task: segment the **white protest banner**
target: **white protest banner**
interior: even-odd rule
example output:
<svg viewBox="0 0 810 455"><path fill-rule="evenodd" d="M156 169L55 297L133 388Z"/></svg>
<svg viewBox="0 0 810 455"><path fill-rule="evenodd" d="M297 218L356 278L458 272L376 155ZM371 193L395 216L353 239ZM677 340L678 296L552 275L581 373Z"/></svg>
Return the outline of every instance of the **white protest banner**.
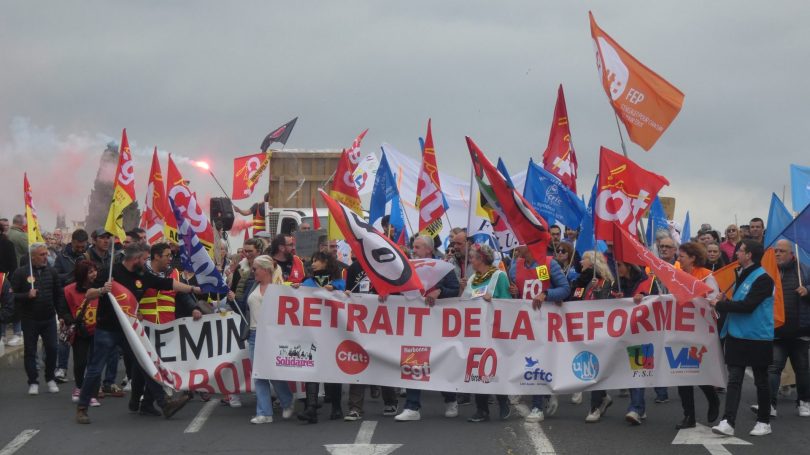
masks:
<svg viewBox="0 0 810 455"><path fill-rule="evenodd" d="M315 288L293 288L275 285L266 291L257 329L254 377L301 381L372 384L444 391L509 394L542 394L607 389L706 384L725 386L725 370L714 318L705 300L678 305L671 296L650 296L637 306L628 299L543 304L539 311L532 310L529 301L495 299L489 303L480 298L470 300L444 299L429 308L420 300L408 300L400 296L391 296L381 304L376 295L346 294Z"/></svg>

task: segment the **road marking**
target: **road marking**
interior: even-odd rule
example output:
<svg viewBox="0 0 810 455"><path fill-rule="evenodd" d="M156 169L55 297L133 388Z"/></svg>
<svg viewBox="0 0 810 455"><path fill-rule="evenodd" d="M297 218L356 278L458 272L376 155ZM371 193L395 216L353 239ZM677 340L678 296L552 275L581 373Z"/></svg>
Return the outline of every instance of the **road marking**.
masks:
<svg viewBox="0 0 810 455"><path fill-rule="evenodd" d="M540 455L555 455L556 453L551 442L545 434L540 424L536 423L524 422L524 428L536 453ZM519 403L513 406L521 418L525 418L530 412L528 406L522 403Z"/></svg>
<svg viewBox="0 0 810 455"><path fill-rule="evenodd" d="M401 444L372 444L370 443L377 425L377 421L363 421L353 444L328 444L324 446L329 453L333 455L387 455L403 445Z"/></svg>
<svg viewBox="0 0 810 455"><path fill-rule="evenodd" d="M21 448L37 434L41 430L32 429L28 429L23 431L19 434L8 444L0 451L0 455L10 455L15 453Z"/></svg>
<svg viewBox="0 0 810 455"><path fill-rule="evenodd" d="M353 444L370 444L372 437L377 425L377 421L362 421L360 428Z"/></svg>
<svg viewBox="0 0 810 455"><path fill-rule="evenodd" d="M199 431L205 423L219 403L217 399L212 399L203 406L196 416L188 426L183 433L195 433Z"/></svg>
<svg viewBox="0 0 810 455"><path fill-rule="evenodd" d="M697 424L695 428L680 430L671 443L675 445L681 444L692 445L703 445L708 452L712 455L732 455L723 445L751 445L751 443L738 438L714 434L710 428L701 424Z"/></svg>

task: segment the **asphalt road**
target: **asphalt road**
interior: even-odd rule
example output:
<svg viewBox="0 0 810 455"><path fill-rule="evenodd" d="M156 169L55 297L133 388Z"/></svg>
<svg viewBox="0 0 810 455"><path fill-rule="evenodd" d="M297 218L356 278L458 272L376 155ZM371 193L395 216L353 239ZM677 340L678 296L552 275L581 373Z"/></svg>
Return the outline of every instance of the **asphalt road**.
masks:
<svg viewBox="0 0 810 455"><path fill-rule="evenodd" d="M586 425L587 393L581 405L571 405L567 396L561 397L558 413L539 424L525 424L518 414L527 410L520 405L510 420L472 424L465 421L474 411L473 406L461 406L459 418L444 419L442 399L438 393L423 393L422 421L401 423L382 415L382 400L367 397L365 419L357 422L328 421L327 407L321 410L321 421L316 426L278 419L273 424L255 426L248 423L254 413L255 399L243 396L244 407L235 409L194 400L170 420L131 414L126 409L127 398L105 398L102 407L90 409L91 425L77 425L74 420L75 407L70 400L71 383L64 384L58 394L43 393L29 397L21 360L18 355L11 363L5 356L0 363L0 455L23 454L157 454L182 453L205 454L225 453L238 454L274 453L293 454L421 454L600 454L627 453L650 454L759 454L766 453L805 454L810 443L810 418L798 418L790 398L780 400L780 417L772 421L774 435L757 438L747 435L754 422L754 415L747 408L754 400L753 380L747 376L738 420L737 443L750 445L718 445L718 438L710 436L703 438L695 433L681 434L679 439L690 442L708 442L710 446L672 444L678 432L673 425L680 420L681 411L676 389L670 388L670 403L654 404L652 389L647 392L647 420L642 426L632 427L623 420L629 398L618 397L618 391L611 392L615 402L601 422ZM696 391L699 423L705 423L706 408L701 392Z"/></svg>

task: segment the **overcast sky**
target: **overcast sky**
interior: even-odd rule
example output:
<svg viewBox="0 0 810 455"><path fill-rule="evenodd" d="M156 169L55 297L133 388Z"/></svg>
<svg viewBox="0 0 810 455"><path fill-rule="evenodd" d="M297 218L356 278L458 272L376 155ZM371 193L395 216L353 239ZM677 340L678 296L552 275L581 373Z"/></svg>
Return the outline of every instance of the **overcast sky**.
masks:
<svg viewBox="0 0 810 455"><path fill-rule="evenodd" d="M358 132L370 128L362 149L367 154L386 142L415 157L428 117L432 117L439 169L463 177L469 176L469 158L463 138L469 134L492 159L502 155L513 173L525 168L530 156L538 160L546 146L558 84L564 84L574 144L580 165L579 193L589 192L597 167L599 145L621 151L613 112L598 79L587 13L592 10L600 26L627 50L686 94L681 114L650 152L628 143L629 156L648 169L668 177L671 184L661 194L677 197L676 222L690 209L693 229L707 221L720 230L737 217L742 223L754 216L766 217L771 192L789 191L789 163L810 165L806 143L810 129L808 2L672 1L668 2L412 1L342 1L338 2L104 1L63 2L7 1L0 6L0 169L0 215L23 212L22 173L27 170L45 231L53 228L57 209L66 211L69 219L81 219L103 146L127 128L132 146L138 152L136 189L142 206L152 146L190 158L208 161L229 192L233 157L256 152L265 134L295 116L300 117L287 147L302 149L338 149L349 145ZM180 169L204 198L217 192L211 178L186 164Z"/></svg>

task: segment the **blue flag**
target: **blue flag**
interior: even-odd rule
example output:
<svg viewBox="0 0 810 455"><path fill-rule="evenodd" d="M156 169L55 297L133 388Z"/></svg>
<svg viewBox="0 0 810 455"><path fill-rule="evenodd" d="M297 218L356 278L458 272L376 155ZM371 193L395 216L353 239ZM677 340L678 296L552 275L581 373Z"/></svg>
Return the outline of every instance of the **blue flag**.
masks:
<svg viewBox="0 0 810 455"><path fill-rule="evenodd" d="M581 225L586 215L587 210L583 202L555 176L550 173L530 158L523 195L533 208L550 223L559 222L568 227L576 227Z"/></svg>
<svg viewBox="0 0 810 455"><path fill-rule="evenodd" d="M793 220L793 218L782 202L775 193L772 193L771 201L767 223L767 227L764 239L764 244L765 248L772 246L778 239L780 234Z"/></svg>
<svg viewBox="0 0 810 455"><path fill-rule="evenodd" d="M194 273L200 288L206 293L227 294L229 289L219 271L210 257L189 223L177 207L173 198L169 197L170 204L178 225L177 233L180 246L180 258L184 270Z"/></svg>
<svg viewBox="0 0 810 455"><path fill-rule="evenodd" d="M808 254L810 251L810 205L808 205L791 223L787 225L777 237L784 237L794 242L801 249L800 254L802 260L799 262L807 262Z"/></svg>
<svg viewBox="0 0 810 455"><path fill-rule="evenodd" d="M691 239L690 213L687 211L683 226L682 225L681 238L681 243L688 243Z"/></svg>
<svg viewBox="0 0 810 455"><path fill-rule="evenodd" d="M663 230L669 232L669 224L662 204L658 196L656 196L651 205L648 217L648 223L646 237L648 247L649 246L654 244L656 234L659 230Z"/></svg>
<svg viewBox="0 0 810 455"><path fill-rule="evenodd" d="M386 214L386 206L388 202L394 199L399 199L398 189L386 157L384 148L373 186L369 209L369 223L373 225L378 220Z"/></svg>
<svg viewBox="0 0 810 455"><path fill-rule="evenodd" d="M599 176L597 174L585 215L583 217L575 248L580 255L587 251L596 249L603 252L607 250L607 246L605 242L601 240L597 242L595 238L593 213L597 196L597 189Z"/></svg>
<svg viewBox="0 0 810 455"><path fill-rule="evenodd" d="M800 212L810 204L810 167L802 166L791 164L790 168L791 172L791 187L792 203L794 212Z"/></svg>
<svg viewBox="0 0 810 455"><path fill-rule="evenodd" d="M506 168L504 163L500 157L498 160L497 167L498 171L502 174L506 183L509 188L514 188L514 183L512 182L510 174ZM552 223L552 221L547 220L548 223Z"/></svg>

